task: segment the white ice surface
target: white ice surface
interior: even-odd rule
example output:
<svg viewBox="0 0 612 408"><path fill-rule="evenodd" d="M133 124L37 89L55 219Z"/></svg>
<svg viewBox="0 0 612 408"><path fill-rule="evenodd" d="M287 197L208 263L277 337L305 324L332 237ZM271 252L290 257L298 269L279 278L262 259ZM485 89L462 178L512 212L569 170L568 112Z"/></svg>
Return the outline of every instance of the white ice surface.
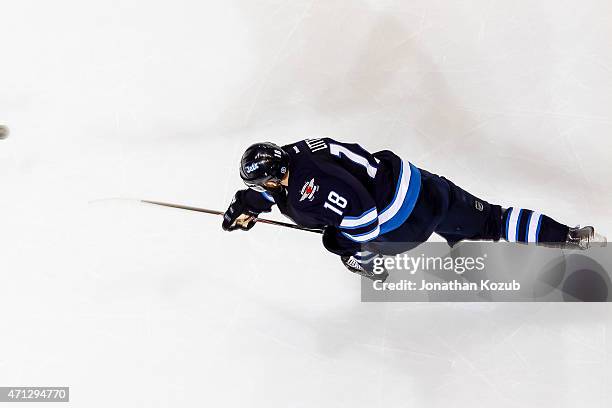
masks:
<svg viewBox="0 0 612 408"><path fill-rule="evenodd" d="M251 233L223 233L216 217L119 201L87 202L106 197L139 197L224 209L240 183L236 165L242 149L255 140L283 142L323 135L360 143L372 151L389 148L418 165L445 176L488 201L537 209L570 224L591 223L610 233L612 194L612 3L606 0L470 1L393 0L319 1L79 1L5 0L0 3L0 122L11 127L13 135L0 143L0 385L70 385L73 407L248 407L609 407L612 402L612 306L601 304L361 304L358 279L343 269L336 257L325 252L316 235L258 225Z"/></svg>

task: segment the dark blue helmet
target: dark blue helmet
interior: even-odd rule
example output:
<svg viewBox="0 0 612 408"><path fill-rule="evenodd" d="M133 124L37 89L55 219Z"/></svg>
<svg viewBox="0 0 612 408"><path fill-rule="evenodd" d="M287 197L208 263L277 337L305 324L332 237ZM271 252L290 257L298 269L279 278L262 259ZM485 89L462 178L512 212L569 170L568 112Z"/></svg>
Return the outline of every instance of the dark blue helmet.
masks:
<svg viewBox="0 0 612 408"><path fill-rule="evenodd" d="M275 144L268 142L254 144L247 148L241 159L240 168L240 175L245 184L250 188L260 191L266 191L264 184L270 181L278 183L284 178L289 169L289 156L282 148Z"/></svg>

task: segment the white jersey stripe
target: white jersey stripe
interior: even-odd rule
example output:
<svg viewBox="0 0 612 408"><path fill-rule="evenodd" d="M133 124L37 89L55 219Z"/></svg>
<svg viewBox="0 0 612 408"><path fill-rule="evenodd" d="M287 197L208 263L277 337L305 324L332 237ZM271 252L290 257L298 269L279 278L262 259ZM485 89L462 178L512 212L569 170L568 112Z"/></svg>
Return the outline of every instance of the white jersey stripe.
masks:
<svg viewBox="0 0 612 408"><path fill-rule="evenodd" d="M409 165L405 165L402 160L402 168L401 179L398 186L395 197L392 202L379 216L379 224L382 224L388 221L396 215L401 208L407 195L410 182L411 174L411 170Z"/></svg>
<svg viewBox="0 0 612 408"><path fill-rule="evenodd" d="M366 158L351 151L343 146L335 144L329 144L330 154L340 157L341 153L350 160L360 165L365 167L368 174L371 178L375 178L377 171L376 167L372 166Z"/></svg>
<svg viewBox="0 0 612 408"><path fill-rule="evenodd" d="M353 241L358 242L366 242L375 238L379 235L380 230L380 226L376 226L376 228L372 231L368 233L356 235L352 235L345 233L347 232L342 232L342 234Z"/></svg>
<svg viewBox="0 0 612 408"><path fill-rule="evenodd" d="M378 218L378 214L375 206L359 217L344 217L340 224L340 228L357 228L369 224Z"/></svg>
<svg viewBox="0 0 612 408"><path fill-rule="evenodd" d="M507 228L508 228L507 234L509 243L510 242L515 242L518 240L516 239L517 225L519 220L519 216L521 212L521 210L517 208L514 208L511 213Z"/></svg>
<svg viewBox="0 0 612 408"><path fill-rule="evenodd" d="M528 226L528 242L531 243L536 243L537 241L537 227L540 219L542 215L541 213L533 212Z"/></svg>

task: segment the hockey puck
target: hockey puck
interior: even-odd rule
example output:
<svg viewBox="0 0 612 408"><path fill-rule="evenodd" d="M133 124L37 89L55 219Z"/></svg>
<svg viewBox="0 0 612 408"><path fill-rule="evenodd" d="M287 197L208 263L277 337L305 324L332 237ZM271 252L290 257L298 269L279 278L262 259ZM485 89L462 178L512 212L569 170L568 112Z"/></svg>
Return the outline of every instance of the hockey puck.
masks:
<svg viewBox="0 0 612 408"><path fill-rule="evenodd" d="M9 128L3 125L0 125L0 139L5 139L8 137L9 133Z"/></svg>

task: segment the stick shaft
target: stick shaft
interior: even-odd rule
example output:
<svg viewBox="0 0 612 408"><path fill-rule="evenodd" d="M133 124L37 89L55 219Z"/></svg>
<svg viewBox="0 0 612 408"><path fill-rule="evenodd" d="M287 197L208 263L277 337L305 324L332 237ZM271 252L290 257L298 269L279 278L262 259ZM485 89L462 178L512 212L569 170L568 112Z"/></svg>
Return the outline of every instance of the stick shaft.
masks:
<svg viewBox="0 0 612 408"><path fill-rule="evenodd" d="M140 200L141 202L155 205L179 209L198 212L215 215L223 215L224 213L220 211L184 205L178 204L170 203L148 200ZM308 228L304 227L294 224L271 220L263 218L256 218L256 222L272 225L280 226L295 229L322 234L324 230L318 229Z"/></svg>

